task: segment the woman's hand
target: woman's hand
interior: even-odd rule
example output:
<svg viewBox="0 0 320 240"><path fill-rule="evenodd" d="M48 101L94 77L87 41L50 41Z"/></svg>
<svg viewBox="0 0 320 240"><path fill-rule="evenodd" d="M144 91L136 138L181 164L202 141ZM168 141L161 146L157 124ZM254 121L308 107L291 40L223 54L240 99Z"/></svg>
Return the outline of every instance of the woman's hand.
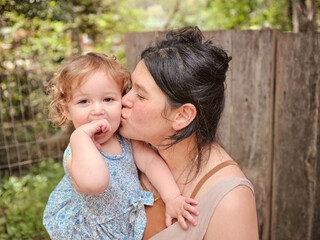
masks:
<svg viewBox="0 0 320 240"><path fill-rule="evenodd" d="M198 201L194 199L185 197L181 195L179 195L179 196L166 202L166 214L165 212L166 220L166 225L167 227L171 225L174 218L176 218L180 225L184 230L188 230L188 226L186 222L187 219L191 224L195 226L197 225L197 221L196 220L192 215L199 216L199 211L192 205L197 205Z"/></svg>

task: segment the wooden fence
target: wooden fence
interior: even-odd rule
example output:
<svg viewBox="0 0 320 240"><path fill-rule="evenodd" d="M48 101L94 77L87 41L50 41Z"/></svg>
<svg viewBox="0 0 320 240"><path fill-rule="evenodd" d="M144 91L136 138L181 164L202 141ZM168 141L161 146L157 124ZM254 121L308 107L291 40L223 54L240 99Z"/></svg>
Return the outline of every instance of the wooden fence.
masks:
<svg viewBox="0 0 320 240"><path fill-rule="evenodd" d="M255 187L260 239L285 240L301 240L320 239L320 98L320 33L303 34L282 33L276 30L266 29L257 31L250 30L246 31L232 30L204 32L204 36L213 40L217 46L222 47L233 57L227 79L227 96L226 107L219 130L220 139L223 145L229 153L239 164ZM164 37L165 32L149 32L145 33L128 33L125 39L128 69L133 70L140 57L141 51L151 43Z"/></svg>

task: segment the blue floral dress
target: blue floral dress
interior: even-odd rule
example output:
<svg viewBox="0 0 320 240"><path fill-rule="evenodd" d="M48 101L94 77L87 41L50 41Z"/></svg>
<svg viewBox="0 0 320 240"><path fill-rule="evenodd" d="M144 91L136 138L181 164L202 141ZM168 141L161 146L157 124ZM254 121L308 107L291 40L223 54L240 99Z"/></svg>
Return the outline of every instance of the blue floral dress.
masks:
<svg viewBox="0 0 320 240"><path fill-rule="evenodd" d="M146 223L146 215L144 209L144 205L153 205L153 197L151 193L143 191L139 181L136 167L133 158L131 144L129 140L117 135L123 150L123 154L116 156L107 155L101 151L101 153L107 163L110 174L110 182L108 188L102 193L94 195L83 194L76 190L66 167L66 161L71 153L71 149L69 145L64 154L63 163L66 174L51 194L44 212L43 223L49 234L52 239L73 239L132 239L136 240L141 239L143 234Z"/></svg>

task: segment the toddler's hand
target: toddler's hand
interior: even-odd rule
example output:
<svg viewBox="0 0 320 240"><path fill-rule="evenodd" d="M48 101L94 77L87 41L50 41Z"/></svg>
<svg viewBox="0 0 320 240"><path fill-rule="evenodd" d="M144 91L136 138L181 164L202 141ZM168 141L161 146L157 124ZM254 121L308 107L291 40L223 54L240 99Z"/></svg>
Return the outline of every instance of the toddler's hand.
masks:
<svg viewBox="0 0 320 240"><path fill-rule="evenodd" d="M197 225L197 221L195 219L191 214L198 216L200 212L192 205L197 205L198 201L194 199L185 197L181 195L179 195L179 196L171 200L166 203L166 225L167 227L171 225L172 223L172 219L176 218L180 225L184 230L188 230L188 224L187 226L186 220L188 220L191 224L195 226Z"/></svg>
<svg viewBox="0 0 320 240"><path fill-rule="evenodd" d="M96 120L89 123L83 125L76 129L76 131L82 131L88 135L92 140L95 145L99 150L101 149L101 145L95 140L95 135L98 134L109 134L107 133L111 131L110 125L106 119L99 119L101 120Z"/></svg>

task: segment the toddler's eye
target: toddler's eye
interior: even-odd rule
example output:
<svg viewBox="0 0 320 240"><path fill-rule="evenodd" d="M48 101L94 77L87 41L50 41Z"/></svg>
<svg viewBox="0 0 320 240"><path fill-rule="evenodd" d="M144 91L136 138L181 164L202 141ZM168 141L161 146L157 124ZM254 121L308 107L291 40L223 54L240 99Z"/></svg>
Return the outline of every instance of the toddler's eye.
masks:
<svg viewBox="0 0 320 240"><path fill-rule="evenodd" d="M114 99L110 98L105 98L104 101L106 102L110 102Z"/></svg>
<svg viewBox="0 0 320 240"><path fill-rule="evenodd" d="M81 100L77 103L81 104L85 104L89 102L86 100Z"/></svg>

